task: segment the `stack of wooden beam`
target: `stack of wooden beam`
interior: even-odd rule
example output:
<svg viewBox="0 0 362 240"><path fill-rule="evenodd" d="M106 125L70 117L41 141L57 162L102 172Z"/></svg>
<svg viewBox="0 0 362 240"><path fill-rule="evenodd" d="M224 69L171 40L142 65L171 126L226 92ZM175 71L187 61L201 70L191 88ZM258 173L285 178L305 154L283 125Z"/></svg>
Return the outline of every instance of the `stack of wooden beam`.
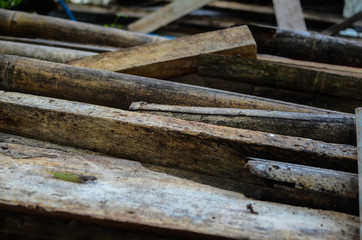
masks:
<svg viewBox="0 0 362 240"><path fill-rule="evenodd" d="M121 236L126 239L207 238L236 239L355 239L359 235L356 127L354 109L361 106L361 44L313 33L259 26L238 26L172 39L14 11L0 10L0 152L0 238L111 239ZM190 11L201 6L190 5ZM129 29L142 25L134 23Z"/></svg>

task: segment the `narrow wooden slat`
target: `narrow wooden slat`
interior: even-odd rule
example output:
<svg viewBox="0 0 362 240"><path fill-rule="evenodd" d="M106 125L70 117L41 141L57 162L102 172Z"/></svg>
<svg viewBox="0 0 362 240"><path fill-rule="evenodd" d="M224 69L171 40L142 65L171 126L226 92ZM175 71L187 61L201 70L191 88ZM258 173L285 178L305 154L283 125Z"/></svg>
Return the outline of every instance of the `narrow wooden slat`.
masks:
<svg viewBox="0 0 362 240"><path fill-rule="evenodd" d="M120 230L137 233L133 237L141 237L145 235L175 238L210 239L305 239L306 235L311 239L355 239L358 235L359 217L330 211L316 210L248 199L243 194L222 190L163 173L156 172L138 163L122 159L117 159L69 149L54 148L48 144L36 147L10 142L0 142L0 149L0 208L15 211L26 211L34 215L37 214L54 219L62 219L64 224L59 223L58 230L62 229L67 222L71 228L81 224L79 228L83 229L83 223L88 222L102 226L111 226ZM67 182L53 178L45 169L81 173L97 176L97 181L83 184ZM57 228L48 233L52 239L56 239ZM19 226L10 226L15 228L27 223L29 217L25 217ZM2 221L0 230L9 226L6 221ZM113 230L103 237L112 236ZM72 233L80 233L76 227ZM49 230L48 226L44 226L44 231ZM63 219L75 219L69 222ZM128 237L119 232L119 236ZM65 229L64 235L70 232ZM57 220L49 220L54 224ZM250 204L254 211L250 211ZM100 229L95 226L93 230Z"/></svg>
<svg viewBox="0 0 362 240"><path fill-rule="evenodd" d="M343 197L347 197L357 198L358 174L355 174L337 171L311 167L301 165L285 163L261 159L250 158L248 161L247 166L252 173L260 177L282 182L294 184L296 188L308 189L325 192L330 192Z"/></svg>
<svg viewBox="0 0 362 240"><path fill-rule="evenodd" d="M179 18L206 5L215 0L179 0L173 2L154 12L128 25L128 29L132 31L139 32L145 32L149 33Z"/></svg>
<svg viewBox="0 0 362 240"><path fill-rule="evenodd" d="M3 92L0 96L0 130L14 133L67 145L99 151L103 153L145 162L223 177L234 179L243 179L248 177L244 170L245 157L254 157L271 159L345 171L356 172L357 163L356 148L352 146L327 143L306 139L279 135L193 122L178 119L126 111L94 105L50 98L17 93Z"/></svg>
<svg viewBox="0 0 362 240"><path fill-rule="evenodd" d="M215 107L220 107L273 110L318 113L329 113L340 114L342 113L327 110L272 100L246 95L188 85L129 75L104 71L95 70L60 64L54 64L47 62L38 60L6 55L0 55L0 89L6 90L67 99L126 109L127 109L132 102L139 101L144 101L163 104Z"/></svg>
<svg viewBox="0 0 362 240"><path fill-rule="evenodd" d="M246 26L241 26L228 29L199 34L175 39L154 44L127 49L114 52L100 54L96 56L85 58L71 62L72 65L104 70L120 72L149 77L153 77L163 79L196 71L197 67L197 56L206 53L219 53L227 55L240 55L247 58L256 58L256 47L254 39L249 30Z"/></svg>
<svg viewBox="0 0 362 240"><path fill-rule="evenodd" d="M224 126L247 129L284 135L292 136L296 136L334 143L340 143L356 145L355 124L355 118L351 116L318 114L298 113L274 111L238 109L233 108L217 108L199 107L181 106L154 104L150 104L145 102L135 102L130 105L129 110L157 115L174 117L190 121L195 121Z"/></svg>
<svg viewBox="0 0 362 240"><path fill-rule="evenodd" d="M31 44L19 43L7 41L0 41L0 54L7 54L27 57L54 62L65 63L74 60L82 58L88 56L92 56L98 54L96 53L83 51L66 49L62 48L44 46Z"/></svg>
<svg viewBox="0 0 362 240"><path fill-rule="evenodd" d="M218 55L200 56L200 62L199 73L211 76L225 77L244 82L290 90L334 96L362 100L362 96L361 92L362 86L362 75L343 74L339 72L331 73L327 71L310 68L294 66L286 66L286 65L268 61L240 59L235 57L222 56Z"/></svg>
<svg viewBox="0 0 362 240"><path fill-rule="evenodd" d="M322 34L329 35L333 35L337 34L340 30L342 30L346 28L355 22L361 19L362 19L362 11L361 11L348 18L343 20L335 24L321 32Z"/></svg>
<svg viewBox="0 0 362 240"><path fill-rule="evenodd" d="M6 36L0 35L0 39L2 40L16 42L33 44L53 47L57 47L71 49L79 50L84 51L100 53L105 52L120 50L120 48L105 46L86 44L82 44L69 42L50 40L35 38L28 38L18 37Z"/></svg>
<svg viewBox="0 0 362 240"><path fill-rule="evenodd" d="M153 36L149 36L141 33L135 33L123 30L112 28L108 28L97 25L66 20L58 18L37 15L23 12L0 9L0 34L6 35L26 37L34 37L69 41L73 42L94 44L119 47L130 47L160 41L166 40L165 38Z"/></svg>
<svg viewBox="0 0 362 240"><path fill-rule="evenodd" d="M359 201L360 221L360 240L362 237L362 108L357 108L356 111L356 123L357 139L357 143L358 163L358 171L359 197Z"/></svg>
<svg viewBox="0 0 362 240"><path fill-rule="evenodd" d="M307 31L307 28L304 20L303 11L301 5L300 0L273 0L273 2L277 23L279 28L282 28L303 31Z"/></svg>

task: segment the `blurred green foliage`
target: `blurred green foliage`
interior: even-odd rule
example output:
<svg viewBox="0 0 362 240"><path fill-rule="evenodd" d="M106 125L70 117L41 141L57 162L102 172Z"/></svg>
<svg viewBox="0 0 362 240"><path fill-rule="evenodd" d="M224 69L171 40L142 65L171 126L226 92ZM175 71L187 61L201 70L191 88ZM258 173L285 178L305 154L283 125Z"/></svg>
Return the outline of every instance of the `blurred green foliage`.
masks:
<svg viewBox="0 0 362 240"><path fill-rule="evenodd" d="M0 8L2 8L9 9L14 7L20 4L23 0L0 0Z"/></svg>

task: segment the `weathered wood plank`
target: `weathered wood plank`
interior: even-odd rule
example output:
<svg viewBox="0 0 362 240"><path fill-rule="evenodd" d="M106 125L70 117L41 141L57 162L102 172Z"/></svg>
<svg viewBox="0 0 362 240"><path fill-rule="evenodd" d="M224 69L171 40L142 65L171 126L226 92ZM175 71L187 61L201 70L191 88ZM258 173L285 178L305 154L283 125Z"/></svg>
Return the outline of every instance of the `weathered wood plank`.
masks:
<svg viewBox="0 0 362 240"><path fill-rule="evenodd" d="M0 55L0 89L11 91L21 92L67 99L126 109L127 109L132 102L139 101L144 101L163 104L216 107L221 107L288 111L318 113L333 113L338 114L338 112L315 108L240 94L165 81L105 71L94 70L61 64L55 64L43 61L7 55Z"/></svg>
<svg viewBox="0 0 362 240"><path fill-rule="evenodd" d="M273 4L278 27L280 28L296 30L303 31L307 31L307 28L304 19L302 7L300 1L301 0L273 0Z"/></svg>
<svg viewBox="0 0 362 240"><path fill-rule="evenodd" d="M312 167L300 165L260 159L250 158L248 161L247 166L253 174L263 178L274 180L280 182L285 182L293 184L297 188L308 189L317 191L328 192L344 197L357 198L358 174L355 174L343 172Z"/></svg>
<svg viewBox="0 0 362 240"><path fill-rule="evenodd" d="M356 123L357 139L357 143L358 163L358 171L359 197L359 201L360 221L360 238L362 238L362 108L357 108L356 111Z"/></svg>
<svg viewBox="0 0 362 240"><path fill-rule="evenodd" d="M218 77L213 77L196 74L188 74L180 77L172 78L171 81L182 83L218 89L246 94L273 99L277 99L283 101L296 103L327 109L349 113L354 113L356 108L362 105L362 101L360 100L337 97L327 96L319 94L304 93L300 92L262 86Z"/></svg>
<svg viewBox="0 0 362 240"><path fill-rule="evenodd" d="M173 2L150 14L128 25L128 29L132 31L139 32L145 32L149 33L165 25L186 15L191 12L196 10L215 0L179 0Z"/></svg>
<svg viewBox="0 0 362 240"><path fill-rule="evenodd" d="M0 9L0 34L25 37L34 37L68 41L93 44L120 47L130 47L160 41L166 40L165 38L147 35L140 33L135 33L119 29L112 28L108 28L97 25L72 21L53 17L43 16L22 12Z"/></svg>
<svg viewBox="0 0 362 240"><path fill-rule="evenodd" d="M242 194L223 190L197 183L167 174L156 172L136 162L80 152L66 151L43 147L31 147L14 143L1 143L0 154L0 208L27 212L57 219L76 219L68 224L73 227L78 222L89 222L97 225L108 226L130 232L137 232L139 237L145 234L172 237L198 239L204 238L211 239L305 239L306 235L310 239L355 239L358 235L359 217L330 211L316 210L248 199ZM67 182L55 179L45 171L45 169L84 173L99 178L96 182L81 184ZM246 206L252 205L254 214Z"/></svg>
<svg viewBox="0 0 362 240"><path fill-rule="evenodd" d="M65 63L74 60L82 58L88 56L92 56L98 54L96 53L83 51L66 49L62 48L44 46L31 44L19 43L7 41L0 41L0 54L7 54L27 57L54 62Z"/></svg>
<svg viewBox="0 0 362 240"><path fill-rule="evenodd" d="M289 57L295 59L342 65L356 67L362 67L362 56L358 53L362 52L362 44L353 41L322 35L322 34L282 29L277 29L269 27L264 27L253 25L248 25L257 43L258 49L258 53L261 53Z"/></svg>
<svg viewBox="0 0 362 240"><path fill-rule="evenodd" d="M249 177L244 168L246 157L265 158L345 171L353 172L357 171L356 147L340 144L335 144L306 139L232 128L182 120L178 119L126 111L94 105L50 98L17 93L3 92L0 95L0 130L76 147L94 150L107 154L160 165L234 179L241 179Z"/></svg>
<svg viewBox="0 0 362 240"><path fill-rule="evenodd" d="M199 73L210 76L215 76L229 78L244 82L290 90L334 96L362 100L362 96L361 92L362 86L362 77L338 73L331 73L327 71L312 69L308 69L304 67L288 66L268 61L242 59L234 57L215 55L200 56L199 65Z"/></svg>
<svg viewBox="0 0 362 240"><path fill-rule="evenodd" d="M217 188L236 192L243 193L246 197L259 200L281 203L297 206L303 206L312 208L337 211L355 215L358 215L358 198L340 197L333 193L324 192L305 189L295 188L289 184L266 179L261 179L257 176L251 175L250 183L243 181L217 177L158 165L148 164L142 163L142 166L152 171L160 172ZM67 153L67 156L61 155L56 155L63 159L76 158L80 155L88 155L90 154L99 156L99 153L92 152L85 150L73 148L13 135L0 132L0 141L2 145L0 151L5 155L20 159L27 159L35 157L54 156L54 152L48 153L49 149L59 151L63 153ZM42 152L45 154L38 154Z"/></svg>
<svg viewBox="0 0 362 240"><path fill-rule="evenodd" d="M247 58L256 58L256 47L254 39L249 30L246 26L241 26L222 30L216 31L189 36L184 37L149 45L126 49L114 52L100 54L96 56L88 57L78 60L70 62L72 65L104 70L120 72L149 77L153 77L162 79L166 79L173 76L181 75L197 71L198 55L206 53L219 53L227 55L240 55Z"/></svg>
<svg viewBox="0 0 362 240"><path fill-rule="evenodd" d="M195 121L218 125L272 133L290 136L295 136L314 139L326 142L356 145L356 134L355 119L353 116L333 115L284 112L276 111L254 110L227 108L218 108L198 107L167 105L155 104L151 104L144 102L135 102L130 105L129 110L163 116L174 117L190 121Z"/></svg>
<svg viewBox="0 0 362 240"><path fill-rule="evenodd" d="M50 40L35 38L26 38L20 37L4 36L0 35L0 39L2 40L16 42L33 44L54 47L58 47L62 48L73 49L83 51L93 52L97 53L113 51L120 50L120 48L105 46L86 44L75 43L69 42Z"/></svg>

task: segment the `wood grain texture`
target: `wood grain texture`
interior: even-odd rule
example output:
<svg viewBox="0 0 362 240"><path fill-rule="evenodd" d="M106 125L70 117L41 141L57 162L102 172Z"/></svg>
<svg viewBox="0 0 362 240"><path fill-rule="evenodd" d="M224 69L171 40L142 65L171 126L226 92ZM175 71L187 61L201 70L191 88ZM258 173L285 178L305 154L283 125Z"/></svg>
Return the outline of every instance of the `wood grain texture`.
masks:
<svg viewBox="0 0 362 240"><path fill-rule="evenodd" d="M52 17L38 15L22 12L0 9L0 33L6 35L25 37L30 37L51 39L102 45L120 47L130 47L160 41L166 40L165 38L153 36L149 36L141 33L135 33L123 30L112 28L108 28L93 24L84 23Z"/></svg>
<svg viewBox="0 0 362 240"><path fill-rule="evenodd" d="M318 113L331 113L340 114L340 113L332 111L261 98L247 95L211 89L159 80L105 71L94 70L61 64L56 64L38 60L6 55L0 55L0 89L6 90L60 98L79 101L120 108L127 109L132 102L139 101L144 101L163 104L239 108L273 110Z"/></svg>
<svg viewBox="0 0 362 240"><path fill-rule="evenodd" d="M104 226L110 225L123 231L137 232L139 238L144 234L183 238L204 239L305 239L306 235L310 239L355 239L358 235L359 217L330 211L316 210L248 199L243 194L222 190L187 180L164 173L156 172L136 162L97 155L76 150L60 150L43 146L33 147L16 143L0 142L0 157L0 208L28 212L58 219L70 218L81 222L88 222ZM44 169L71 171L97 176L98 180L92 183L80 184L62 181L52 178ZM250 203L257 215L246 208ZM78 223L73 221L70 225L74 227ZM2 224L0 230L8 225Z"/></svg>
<svg viewBox="0 0 362 240"><path fill-rule="evenodd" d="M247 26L241 26L232 28L184 37L149 45L126 49L114 52L100 54L92 57L88 57L78 60L70 62L72 65L104 70L120 72L149 77L153 77L162 79L166 79L172 76L176 76L197 71L197 67L198 55L206 53L218 53L228 55L240 55L246 58L256 58L256 47L254 39Z"/></svg>
<svg viewBox="0 0 362 240"><path fill-rule="evenodd" d="M206 55L200 57L200 62L199 73L210 76L215 76L229 78L240 81L264 86L304 92L318 94L362 100L362 96L361 92L362 86L362 75L349 75L337 72L333 73L319 69L311 69L303 67L293 66L289 66L274 62L259 60L254 60L242 59L234 57L215 55Z"/></svg>
<svg viewBox="0 0 362 240"><path fill-rule="evenodd" d="M215 0L179 0L171 3L161 8L128 25L128 29L131 31L140 32L146 32L148 33L158 29L163 26L171 22L180 18L185 15L202 7Z"/></svg>
<svg viewBox="0 0 362 240"><path fill-rule="evenodd" d="M360 100L337 97L333 97L319 94L314 94L269 87L262 86L254 84L237 81L220 77L213 77L196 74L189 74L169 79L175 82L212 88L235 92L273 99L277 99L283 101L296 103L327 109L349 113L354 113L356 108L362 105L362 101Z"/></svg>
<svg viewBox="0 0 362 240"><path fill-rule="evenodd" d="M218 125L252 130L273 133L282 135L303 137L322 141L326 142L356 145L355 122L355 118L351 116L318 114L298 113L274 111L240 109L230 108L217 108L199 107L153 104L143 102L133 102L130 106L129 110L163 116L174 117L190 121L195 121Z"/></svg>
<svg viewBox="0 0 362 240"><path fill-rule="evenodd" d="M0 54L5 54L14 55L32 58L49 61L54 62L65 63L74 60L82 58L88 56L92 56L98 54L93 52L74 50L55 47L44 46L32 44L19 43L7 41L0 41Z"/></svg>
<svg viewBox="0 0 362 240"><path fill-rule="evenodd" d="M255 175L250 175L251 179L234 180L226 178L212 176L204 174L151 164L142 163L142 166L152 171L158 172L210 186L216 188L241 193L250 198L264 201L280 203L296 206L300 206L318 209L337 211L354 215L358 215L358 199L355 197L339 197L335 193L296 188L287 183L279 182L259 177ZM54 153L46 153L50 149L66 153L70 157L58 156L64 159L73 158L78 158L79 155L97 155L94 157L101 155L100 153L64 146L28 138L0 132L0 141L3 145L0 148L0 152L8 156L10 155L14 158L22 158L27 159L35 157L43 157L45 156L54 157ZM57 169L62 171L75 172L75 170ZM39 148L42 153L44 154L39 154ZM345 186L348 188L351 186Z"/></svg>
<svg viewBox="0 0 362 240"><path fill-rule="evenodd" d="M304 19L302 7L300 1L301 0L273 0L273 4L278 27L280 28L296 30L303 31L307 31L307 28Z"/></svg>
<svg viewBox="0 0 362 240"><path fill-rule="evenodd" d="M358 163L358 176L359 194L359 201L360 221L360 239L362 236L362 108L357 108L356 111L356 123L357 139L357 143Z"/></svg>
<svg viewBox="0 0 362 240"><path fill-rule="evenodd" d="M232 128L182 120L178 119L131 112L94 105L50 98L17 93L9 93L3 92L0 96L0 129L4 131L71 146L88 149L116 156L128 158L134 160L217 176L235 179L248 178L244 168L245 162L245 157L254 157L278 160L345 171L357 172L356 148L348 145L327 143L301 138L284 136L248 130Z"/></svg>
<svg viewBox="0 0 362 240"><path fill-rule="evenodd" d="M297 31L252 25L248 25L257 43L258 49L258 53L268 54L292 58L295 59L340 65L362 68L362 58L360 53L362 50L362 46L360 43L344 39L327 36L321 34L301 31Z"/></svg>
<svg viewBox="0 0 362 240"><path fill-rule="evenodd" d="M311 167L300 165L267 160L249 158L247 165L252 173L258 176L269 179L281 182L287 182L295 185L296 188L308 189L325 192L330 192L343 197L348 197L357 198L358 174L354 174L343 172Z"/></svg>

